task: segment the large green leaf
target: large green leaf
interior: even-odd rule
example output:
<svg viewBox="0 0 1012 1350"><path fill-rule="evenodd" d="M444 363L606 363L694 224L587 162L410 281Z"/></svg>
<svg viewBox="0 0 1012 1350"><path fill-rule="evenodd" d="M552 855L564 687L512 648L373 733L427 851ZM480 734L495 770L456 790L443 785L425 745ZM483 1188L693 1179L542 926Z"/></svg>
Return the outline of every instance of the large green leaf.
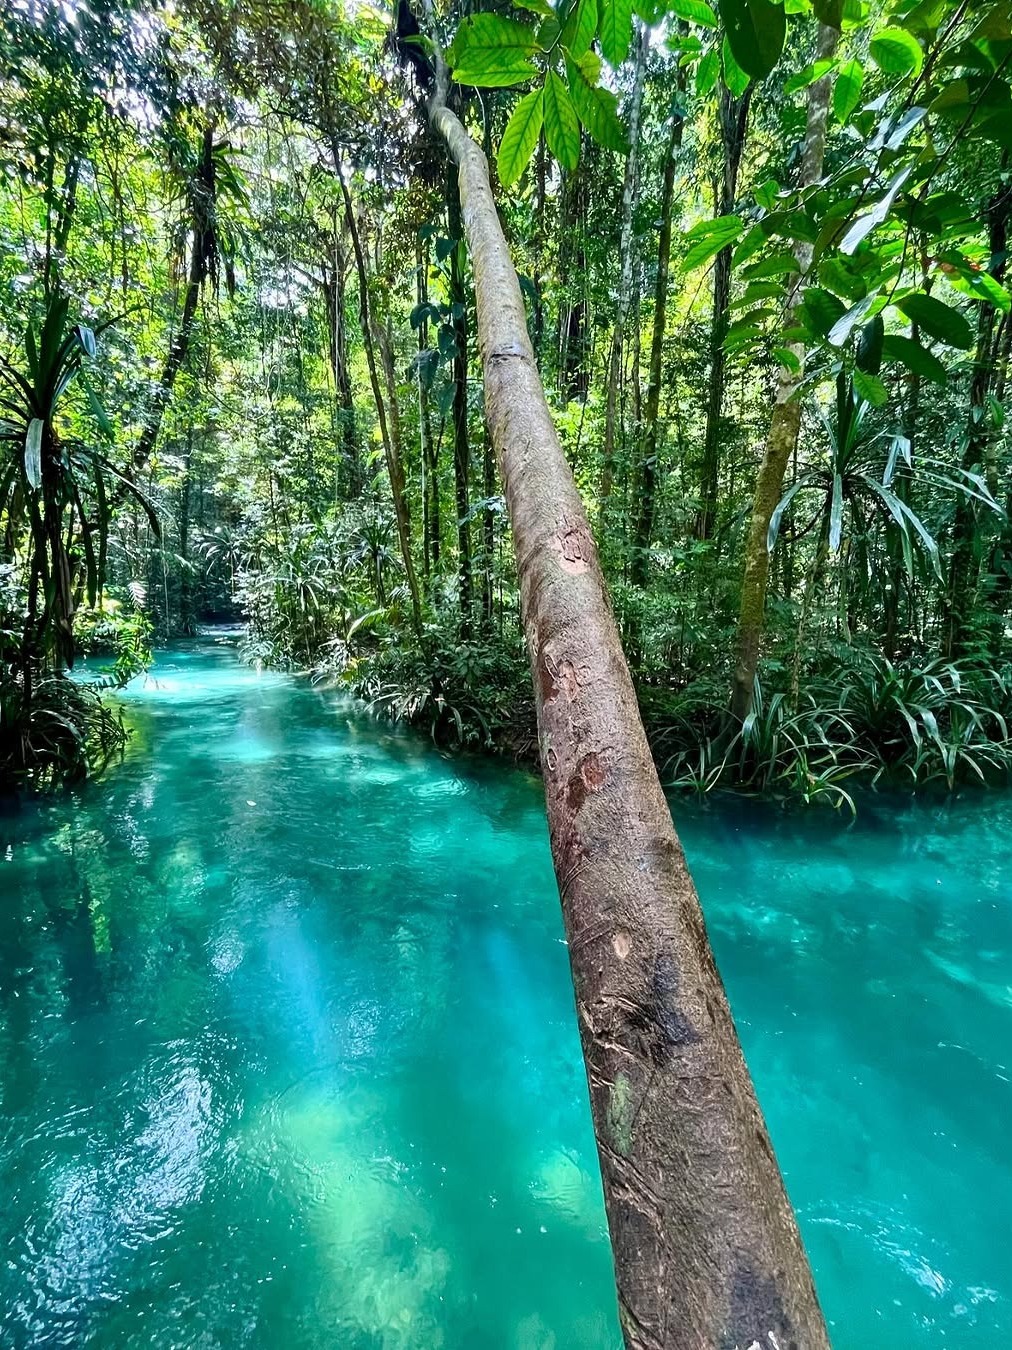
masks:
<svg viewBox="0 0 1012 1350"><path fill-rule="evenodd" d="M899 27L889 27L879 30L871 40L870 54L884 74L897 76L918 75L923 67L923 52L920 45L911 33Z"/></svg>
<svg viewBox="0 0 1012 1350"><path fill-rule="evenodd" d="M826 337L837 323L846 314L846 307L835 295L819 287L808 286L805 291L804 301L802 306L808 326L815 334Z"/></svg>
<svg viewBox="0 0 1012 1350"><path fill-rule="evenodd" d="M808 87L831 72L835 66L835 61L830 59L822 59L809 65L796 75L787 80L784 85L784 92L790 94L796 93Z"/></svg>
<svg viewBox="0 0 1012 1350"><path fill-rule="evenodd" d="M862 398L876 407L884 405L888 400L888 391L879 377L863 370L855 368L853 376L855 390Z"/></svg>
<svg viewBox="0 0 1012 1350"><path fill-rule="evenodd" d="M598 0L577 0L564 24L561 41L564 47L574 56L580 56L589 50L597 31L598 23Z"/></svg>
<svg viewBox="0 0 1012 1350"><path fill-rule="evenodd" d="M720 0L720 12L734 56L741 68L755 79L763 79L775 66L783 49L786 33L786 16L783 7L769 0Z"/></svg>
<svg viewBox="0 0 1012 1350"><path fill-rule="evenodd" d="M554 156L563 167L571 170L575 169L579 161L580 141L579 121L570 93L562 79L553 71L549 71L544 85L543 108L544 127L547 143Z"/></svg>
<svg viewBox="0 0 1012 1350"><path fill-rule="evenodd" d="M632 0L601 0L600 29L600 44L602 53L611 66L616 68L626 59L632 38Z"/></svg>
<svg viewBox="0 0 1012 1350"><path fill-rule="evenodd" d="M617 98L611 91L596 84L600 68L600 60L593 52L588 52L579 59L567 57L566 66L572 100L580 121L595 140L606 148L624 152L627 148L626 134L617 112Z"/></svg>
<svg viewBox="0 0 1012 1350"><path fill-rule="evenodd" d="M672 0L666 7L672 13L677 17L687 22L695 23L708 28L716 28L718 24L717 15L709 4L704 0Z"/></svg>
<svg viewBox="0 0 1012 1350"><path fill-rule="evenodd" d="M497 156L497 168L503 186L508 187L518 180L526 167L536 147L543 123L543 91L539 89L521 98L514 109L502 137Z"/></svg>
<svg viewBox="0 0 1012 1350"><path fill-rule="evenodd" d="M697 68L695 86L697 95L704 96L710 93L715 87L719 76L720 58L718 49L713 48L703 56Z"/></svg>
<svg viewBox="0 0 1012 1350"><path fill-rule="evenodd" d="M813 8L816 18L822 23L838 31L842 29L844 13L844 0L813 0Z"/></svg>
<svg viewBox="0 0 1012 1350"><path fill-rule="evenodd" d="M686 233L685 238L690 245L682 264L684 270L689 271L701 266L738 239L744 227L742 217L735 215L730 215L699 223Z"/></svg>
<svg viewBox="0 0 1012 1350"><path fill-rule="evenodd" d="M744 93L751 81L751 77L741 67L735 59L728 39L725 34L722 44L721 55L724 78L724 82L733 97L738 98Z"/></svg>
<svg viewBox="0 0 1012 1350"><path fill-rule="evenodd" d="M833 90L833 112L839 122L846 124L860 101L863 82L863 68L857 60L850 60L843 63L839 68Z"/></svg>
<svg viewBox="0 0 1012 1350"><path fill-rule="evenodd" d="M41 419L33 418L28 425L25 442L24 459L25 474L31 487L36 490L40 487L42 478L41 459L41 449L44 424Z"/></svg>
<svg viewBox="0 0 1012 1350"><path fill-rule="evenodd" d="M529 59L539 46L534 29L492 13L482 13L462 21L448 54L455 82L481 87L502 87L525 81L538 73Z"/></svg>
<svg viewBox="0 0 1012 1350"><path fill-rule="evenodd" d="M933 297L922 293L915 293L905 297L897 302L897 307L927 334L951 346L964 350L970 349L973 345L973 333L967 320L956 310Z"/></svg>
<svg viewBox="0 0 1012 1350"><path fill-rule="evenodd" d="M898 360L912 372L940 384L947 383L947 372L941 361L933 354L912 338L889 333L883 340L883 357L887 360Z"/></svg>

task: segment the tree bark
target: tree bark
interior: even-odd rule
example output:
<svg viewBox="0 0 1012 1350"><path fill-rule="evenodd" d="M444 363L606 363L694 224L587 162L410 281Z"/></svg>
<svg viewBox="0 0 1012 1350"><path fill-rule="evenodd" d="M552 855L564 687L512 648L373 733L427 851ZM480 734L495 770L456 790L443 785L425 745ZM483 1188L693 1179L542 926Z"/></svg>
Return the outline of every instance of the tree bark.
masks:
<svg viewBox="0 0 1012 1350"><path fill-rule="evenodd" d="M638 132L649 41L649 31L644 27L638 36L634 79L629 118L629 152L626 162L623 189L620 246L621 268L615 320L609 357L600 499L603 508L612 492L618 394L623 362L624 332L633 289L633 254L632 219L636 204L638 181Z"/></svg>
<svg viewBox="0 0 1012 1350"><path fill-rule="evenodd" d="M943 606L943 655L954 660L965 652L970 634L970 611L977 584L976 553L977 517L974 500L962 493L957 496L953 533L953 547L947 592ZM978 470L983 466L994 430L990 425L988 398L997 369L993 354L993 339L996 313L994 303L986 299L979 305L977 341L970 394L970 404L962 466L967 470ZM1001 284L1005 277L1009 214L1012 210L1012 188L1002 185L987 206L992 277Z"/></svg>
<svg viewBox="0 0 1012 1350"><path fill-rule="evenodd" d="M666 311L671 242L674 182L677 154L681 145L684 117L682 109L674 112L664 161L657 271L655 286L653 323L648 372L648 384L641 431L640 462L640 496L633 537L631 578L635 584L643 586L647 578L647 565L654 519L660 397L666 321Z"/></svg>
<svg viewBox="0 0 1012 1350"><path fill-rule="evenodd" d="M457 166L465 230L473 265L487 418L512 522L524 627L533 677L552 851L562 902L615 1260L622 1327L629 1350L698 1350L761 1344L819 1350L829 1345L803 1248L744 1061L696 896L650 753L589 526L550 415L530 342L522 297L492 197L485 157L446 103L447 71L439 59L437 86L428 114Z"/></svg>
<svg viewBox="0 0 1012 1350"><path fill-rule="evenodd" d="M730 296L732 245L718 252L714 265L710 350L711 367L708 388L703 456L700 485L700 506L696 524L696 536L705 541L712 536L716 520L720 450L720 424L723 411L726 362L724 343L727 334ZM715 194L715 217L729 214L733 209L740 167L745 144L747 121L753 86L749 85L741 97L736 99L723 84L720 91L720 127L724 153L720 182Z"/></svg>
<svg viewBox="0 0 1012 1350"><path fill-rule="evenodd" d="M419 428L422 475L424 573L427 579L438 565L440 536L440 497L438 477L438 452L433 436L427 376L422 367L422 358L428 351L428 320L423 318L417 327L417 347L419 362L417 368ZM420 239L416 243L416 298L420 306L428 305L428 257Z"/></svg>
<svg viewBox="0 0 1012 1350"><path fill-rule="evenodd" d="M801 407L798 394L803 373L804 348L799 343L791 349L799 364L797 371L783 365L779 372L776 399L756 483L745 558L732 693L732 714L742 722L751 710L763 628L770 561L767 539L771 518L780 499L787 467L800 430ZM807 124L798 185L803 189L817 182L822 173L832 78L828 76L809 87ZM812 260L812 245L799 240L794 249L798 270L788 301L785 327L790 328L803 297L804 280ZM820 23L817 59L829 59L834 53L839 36L834 28Z"/></svg>
<svg viewBox="0 0 1012 1350"><path fill-rule="evenodd" d="M450 298L462 311L453 321L454 343L455 352L453 362L454 390L452 413L454 452L454 475L458 549L458 584L461 632L465 637L470 631L472 612L472 574L470 512L470 452L468 414L468 335L466 311L467 296L464 286L460 254L463 238L458 184L450 173L448 184L448 204L449 232L455 246L451 255Z"/></svg>
<svg viewBox="0 0 1012 1350"><path fill-rule="evenodd" d="M182 316L168 353L149 414L133 454L132 463L134 472L142 470L154 451L164 414L177 376L187 356L202 286L208 275L215 248L214 208L216 189L212 130L209 126L204 129L200 165L192 187L191 252Z"/></svg>
<svg viewBox="0 0 1012 1350"><path fill-rule="evenodd" d="M418 638L422 637L422 625L419 589L413 560L405 482L399 442L396 436L396 426L390 422L381 387L374 343L368 285L368 268L350 192L341 166L339 146L334 141L331 146L334 167L344 202L346 219L353 246L359 285L359 306L363 341L384 451L393 502L400 549L411 599L413 625ZM396 407L391 412L396 416Z"/></svg>
<svg viewBox="0 0 1012 1350"><path fill-rule="evenodd" d="M346 307L347 256L340 243L336 206L333 223L333 252L332 273L325 262L323 272L323 288L327 307L331 364L337 398L347 493L352 499L361 493L362 483L361 465L359 461L354 412L354 401L349 364Z"/></svg>

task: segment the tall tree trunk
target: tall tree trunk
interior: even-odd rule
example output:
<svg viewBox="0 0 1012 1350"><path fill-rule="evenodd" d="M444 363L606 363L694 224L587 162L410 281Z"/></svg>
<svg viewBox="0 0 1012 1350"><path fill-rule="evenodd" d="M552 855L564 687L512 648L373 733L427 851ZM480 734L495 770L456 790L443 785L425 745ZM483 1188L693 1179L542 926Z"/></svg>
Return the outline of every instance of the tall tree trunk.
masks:
<svg viewBox="0 0 1012 1350"><path fill-rule="evenodd" d="M626 160L623 189L620 246L621 267L615 320L609 357L600 497L603 508L612 491L618 392L622 374L624 333L633 287L633 243L632 226L638 187L638 133L650 32L644 27L638 35L633 87L629 115L629 153Z"/></svg>
<svg viewBox="0 0 1012 1350"><path fill-rule="evenodd" d="M381 386L375 349L368 281L368 267L354 211L354 204L341 166L339 146L335 138L330 144L335 173L341 189L347 223L352 242L358 280L360 317L363 341L384 451L394 508L400 550L410 593L413 624L419 639L422 635L420 594L413 560L406 488L396 422L389 419ZM395 406L390 415L396 416Z"/></svg>
<svg viewBox="0 0 1012 1350"><path fill-rule="evenodd" d="M587 323L585 234L587 174L590 146L584 136L578 167L564 177L561 204L560 288L562 297L559 309L559 389L568 400L584 399L588 391L589 375L586 362L588 342Z"/></svg>
<svg viewBox="0 0 1012 1350"><path fill-rule="evenodd" d="M483 447L483 497L485 503L482 520L483 549L482 554L482 618L485 629L491 631L493 618L493 594L495 539L495 513L491 504L495 493L495 465L494 448L486 430Z"/></svg>
<svg viewBox="0 0 1012 1350"><path fill-rule="evenodd" d="M342 449L345 463L343 475L348 496L353 499L361 492L362 482L355 423L353 391L349 364L346 307L346 294L348 259L341 245L336 206L333 221L333 251L332 268L325 263L323 273L323 287L327 307L331 364L338 407Z"/></svg>
<svg viewBox="0 0 1012 1350"><path fill-rule="evenodd" d="M740 1048L699 906L649 749L588 522L551 418L528 336L524 303L493 200L485 157L446 104L447 70L437 57L437 88L428 113L458 169L464 223L474 271L487 420L504 484L516 551L523 623L532 668L552 851L561 896L613 1247L624 1336L629 1350L711 1350L718 1346L781 1345L824 1350L828 1341L801 1241Z"/></svg>
<svg viewBox="0 0 1012 1350"><path fill-rule="evenodd" d="M543 279L545 268L545 250L547 234L545 224L547 165L546 142L543 129L539 136L536 161L536 218L534 248L535 264L535 294L533 319L535 351L540 365L543 354L544 322L545 312L543 286Z"/></svg>
<svg viewBox="0 0 1012 1350"><path fill-rule="evenodd" d="M192 587L189 563L189 535L191 492L191 468L194 430L192 423L188 426L183 461L183 469L180 490L179 537L179 556L181 560L179 596L179 627L182 635L191 635L195 630L192 609Z"/></svg>
<svg viewBox="0 0 1012 1350"><path fill-rule="evenodd" d="M190 225L190 259L182 315L163 368L145 424L133 453L132 463L134 472L142 470L154 451L163 418L175 381L188 353L202 286L208 275L215 249L214 209L216 190L212 127L204 128L200 164L191 188L192 214Z"/></svg>
<svg viewBox="0 0 1012 1350"><path fill-rule="evenodd" d="M428 349L428 320L423 318L417 327L418 361L416 372L418 391L419 431L422 474L424 573L428 579L438 566L440 537L440 494L438 478L438 450L433 436L429 390L429 371L423 368L423 361ZM428 252L419 238L416 242L416 296L419 307L428 304Z"/></svg>
<svg viewBox="0 0 1012 1350"><path fill-rule="evenodd" d="M458 550L458 583L461 633L466 636L470 630L472 614L472 571L470 517L470 452L468 414L468 333L466 311L467 298L464 284L461 254L463 235L459 189L452 172L448 177L447 195L449 232L455 246L451 255L450 300L458 309L453 321L455 353L453 361L454 391L452 413L454 452L454 473Z"/></svg>
<svg viewBox="0 0 1012 1350"><path fill-rule="evenodd" d="M674 186L676 162L682 139L684 114L680 108L673 113L664 160L658 254L647 392L641 428L639 463L640 473L639 502L633 537L631 576L634 583L641 586L646 582L648 557L654 518L656 488L659 415L671 241Z"/></svg>
<svg viewBox="0 0 1012 1350"><path fill-rule="evenodd" d="M716 521L720 452L721 419L723 411L726 363L725 340L727 332L730 300L732 245L718 252L714 266L710 345L710 366L700 487L700 506L696 524L696 536L705 541L712 536ZM721 176L715 195L715 216L727 215L733 210L741 162L745 144L748 112L754 85L749 85L740 98L734 98L722 83L719 99L723 159Z"/></svg>
<svg viewBox="0 0 1012 1350"><path fill-rule="evenodd" d="M797 442L801 413L799 397L804 349L800 343L791 348L798 368L780 367L776 397L762 459L757 476L746 549L732 691L732 713L742 721L751 710L763 627L770 561L767 540L771 518L781 496L786 469ZM822 177L831 84L829 75L809 87L807 124L798 184L804 189ZM795 312L802 300L806 275L812 260L812 245L799 240L794 249L798 269L788 301L785 327L792 327ZM827 25L819 24L818 59L829 59L835 50L839 34Z"/></svg>
<svg viewBox="0 0 1012 1350"><path fill-rule="evenodd" d="M942 649L946 658L953 659L965 652L969 636L970 613L977 582L976 550L977 516L974 501L965 494L957 496L953 533L953 550L943 611L944 619ZM985 299L979 304L977 338L963 461L963 469L979 471L987 457L989 442L995 431L991 424L988 399L996 372L993 345L996 311L992 301ZM992 277L1001 283L1005 275L1009 216L1012 209L1012 188L1002 185L987 206Z"/></svg>

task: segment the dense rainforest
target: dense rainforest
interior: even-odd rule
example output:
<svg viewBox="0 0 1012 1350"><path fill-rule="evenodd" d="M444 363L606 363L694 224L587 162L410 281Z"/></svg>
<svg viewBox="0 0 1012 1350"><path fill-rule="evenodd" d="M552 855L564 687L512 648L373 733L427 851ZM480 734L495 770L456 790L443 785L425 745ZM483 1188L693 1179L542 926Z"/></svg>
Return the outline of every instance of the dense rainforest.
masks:
<svg viewBox="0 0 1012 1350"><path fill-rule="evenodd" d="M1012 765L1012 677L1006 634L1012 587L1012 483L1003 407L1012 341L1012 295L1006 288L1012 140L1012 32L1007 2L829 0L545 0L390 12L328 0L16 1L0 40L0 773L5 784L55 787L110 759L127 735L108 689L146 668L153 642L215 619L244 622L246 659L342 683L379 713L422 727L439 746L497 748L541 763L614 1256L623 1334L629 1347L829 1344L797 1227L756 1099L662 788L730 785L853 809L849 779L915 785L999 781ZM98 682L71 673L82 652L107 668Z"/></svg>
<svg viewBox="0 0 1012 1350"><path fill-rule="evenodd" d="M312 3L54 4L26 0L8 9L1 46L0 330L3 456L0 472L0 756L4 779L58 780L113 751L121 730L97 691L63 677L78 652L109 652L109 682L142 668L152 637L189 633L200 620L243 619L248 658L343 681L381 713L418 724L440 744L496 747L532 759L537 749L508 520L484 412L472 272L457 187L425 112L433 80L431 21L447 44L452 103L485 150L551 412L594 532L655 757L665 782L704 791L723 783L845 805L852 774L904 784L993 780L1008 770L1009 459L1003 409L1012 336L1006 270L1012 118L1008 16L1001 4L791 2L717 12L705 3L498 7L432 16Z"/></svg>

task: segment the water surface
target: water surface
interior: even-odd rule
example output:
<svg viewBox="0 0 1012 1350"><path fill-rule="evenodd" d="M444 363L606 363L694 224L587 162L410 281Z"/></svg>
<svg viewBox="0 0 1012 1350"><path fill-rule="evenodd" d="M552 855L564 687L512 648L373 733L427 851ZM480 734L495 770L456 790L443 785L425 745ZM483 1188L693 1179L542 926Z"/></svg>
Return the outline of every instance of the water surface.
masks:
<svg viewBox="0 0 1012 1350"><path fill-rule="evenodd" d="M617 1350L619 1342L600 1189L538 783L501 766L449 760L306 683L242 668L229 648L207 643L174 649L126 694L136 732L125 763L69 799L0 819L0 1345L315 1350ZM994 796L946 807L870 808L850 831L818 815L790 817L744 802L676 811L752 1069L811 1253L837 1349L999 1346L1011 1337L1009 1076L1012 802Z"/></svg>

